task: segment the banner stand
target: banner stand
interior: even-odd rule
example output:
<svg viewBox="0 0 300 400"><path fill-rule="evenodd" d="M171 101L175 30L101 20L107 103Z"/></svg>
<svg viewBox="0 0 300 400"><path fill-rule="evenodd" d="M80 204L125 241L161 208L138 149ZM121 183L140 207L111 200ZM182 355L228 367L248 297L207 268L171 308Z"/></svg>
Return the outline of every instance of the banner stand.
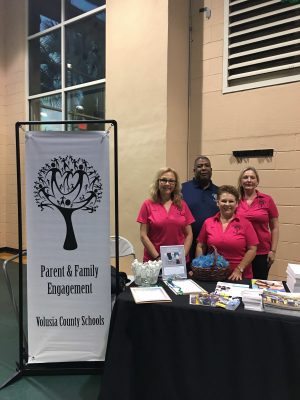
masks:
<svg viewBox="0 0 300 400"><path fill-rule="evenodd" d="M15 363L17 366L15 374L0 386L0 390L13 383L24 376L53 375L68 375L99 374L103 371L104 361L63 362L53 363L45 363L27 364L28 352L24 345L24 334L23 325L24 321L23 312L23 258L22 215L22 196L21 173L20 150L20 128L24 125L30 126L37 125L61 125L74 124L72 125L84 124L88 125L101 123L108 124L113 127L114 135L114 189L115 199L114 203L115 213L115 237L119 238L119 216L118 193L118 146L117 123L115 120L75 120L53 121L24 121L15 123L16 147L17 187L18 221L18 247L19 281L19 352L19 361ZM116 278L116 294L119 295L119 240L115 240Z"/></svg>

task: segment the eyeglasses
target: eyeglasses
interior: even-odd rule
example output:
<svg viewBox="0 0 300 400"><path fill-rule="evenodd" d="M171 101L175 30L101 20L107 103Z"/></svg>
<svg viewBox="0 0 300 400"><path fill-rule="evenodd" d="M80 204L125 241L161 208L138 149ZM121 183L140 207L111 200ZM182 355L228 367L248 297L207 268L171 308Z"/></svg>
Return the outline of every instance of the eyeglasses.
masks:
<svg viewBox="0 0 300 400"><path fill-rule="evenodd" d="M159 182L165 184L169 183L170 185L174 185L176 182L176 180L172 179L163 178L159 179Z"/></svg>

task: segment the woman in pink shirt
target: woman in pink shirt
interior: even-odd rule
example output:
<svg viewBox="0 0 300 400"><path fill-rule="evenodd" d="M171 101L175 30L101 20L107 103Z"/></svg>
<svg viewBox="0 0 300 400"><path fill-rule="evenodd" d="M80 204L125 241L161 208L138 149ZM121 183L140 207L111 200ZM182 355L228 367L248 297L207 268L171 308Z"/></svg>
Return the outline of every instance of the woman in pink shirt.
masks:
<svg viewBox="0 0 300 400"><path fill-rule="evenodd" d="M238 217L235 213L238 204L239 196L237 189L232 186L224 185L218 188L217 198L217 202L220 212L214 216L205 220L197 240L196 256L206 253L207 247L211 246L215 246L219 254L223 256L230 264L231 274L228 279L235 280L240 280L244 278L250 279L253 277L252 272L251 263L256 253L256 247L258 243L257 236L251 223L243 217Z"/></svg>
<svg viewBox="0 0 300 400"><path fill-rule="evenodd" d="M160 246L167 245L184 245L186 258L188 255L192 241L192 233L191 224L195 221L186 203L182 199L181 190L181 186L177 172L170 168L162 168L157 173L150 191L150 198L144 201L139 212L137 220L140 224L140 239L144 246L144 254L143 261L156 260L160 259Z"/></svg>
<svg viewBox="0 0 300 400"><path fill-rule="evenodd" d="M254 278L261 279L267 279L269 270L274 261L279 237L279 233L278 210L271 196L261 193L256 189L259 183L259 175L254 167L249 167L241 171L238 182L238 188L241 198L237 210L237 215L242 216L249 220L252 224L260 241L257 248L257 254L252 264Z"/></svg>

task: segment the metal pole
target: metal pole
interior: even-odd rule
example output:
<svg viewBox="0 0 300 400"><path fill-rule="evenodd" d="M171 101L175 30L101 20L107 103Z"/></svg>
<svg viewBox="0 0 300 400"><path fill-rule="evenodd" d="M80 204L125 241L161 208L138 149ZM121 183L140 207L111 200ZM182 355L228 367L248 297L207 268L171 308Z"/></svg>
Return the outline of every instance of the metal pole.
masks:
<svg viewBox="0 0 300 400"><path fill-rule="evenodd" d="M117 124L116 120L113 124L114 128L114 167L115 185L115 189L114 187L115 193L115 238L116 236L115 245L116 267L116 295L118 295L120 290L119 283L119 218L118 185L118 133Z"/></svg>
<svg viewBox="0 0 300 400"><path fill-rule="evenodd" d="M20 154L20 137L19 130L22 125L26 125L30 126L35 125L63 125L72 124L76 125L82 123L88 124L97 123L111 124L114 128L114 152L115 208L115 225L116 247L117 294L119 291L119 224L118 183L118 153L117 122L114 120L102 120L96 119L94 120L76 120L54 121L20 121L15 123L16 149L17 188L18 223L18 248L19 270L19 361L18 370L13 377L0 386L0 390L25 375L25 376L51 373L51 368L47 368L47 365L32 367L24 364L23 340L23 259L22 255L23 251L22 218L22 192L21 177ZM66 364L66 366L58 369L60 374L81 373L91 373L97 370L103 366L101 362L85 362L94 365L90 368L85 368L81 365L77 367L73 363L57 363L61 366ZM51 365L52 369L56 363L52 363ZM83 363L74 363L78 365Z"/></svg>
<svg viewBox="0 0 300 400"><path fill-rule="evenodd" d="M23 262L22 249L23 245L22 230L22 201L21 178L20 155L19 125L17 122L16 127L16 156L17 178L17 194L18 216L18 244L19 266L19 369L22 370L24 366L23 355Z"/></svg>

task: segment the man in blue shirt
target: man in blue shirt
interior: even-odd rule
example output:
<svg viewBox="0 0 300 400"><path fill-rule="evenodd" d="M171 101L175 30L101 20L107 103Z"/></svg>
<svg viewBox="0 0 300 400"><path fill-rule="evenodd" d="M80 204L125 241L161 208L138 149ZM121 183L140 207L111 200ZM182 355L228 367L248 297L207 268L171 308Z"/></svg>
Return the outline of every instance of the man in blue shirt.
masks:
<svg viewBox="0 0 300 400"><path fill-rule="evenodd" d="M193 241L190 252L190 259L195 258L195 251L197 242L196 240L204 221L208 218L216 214L219 210L217 206L217 193L218 187L211 182L212 170L210 160L205 156L198 156L194 163L194 177L193 179L182 184L182 191L183 197L190 209L196 221L192 224L193 236Z"/></svg>

